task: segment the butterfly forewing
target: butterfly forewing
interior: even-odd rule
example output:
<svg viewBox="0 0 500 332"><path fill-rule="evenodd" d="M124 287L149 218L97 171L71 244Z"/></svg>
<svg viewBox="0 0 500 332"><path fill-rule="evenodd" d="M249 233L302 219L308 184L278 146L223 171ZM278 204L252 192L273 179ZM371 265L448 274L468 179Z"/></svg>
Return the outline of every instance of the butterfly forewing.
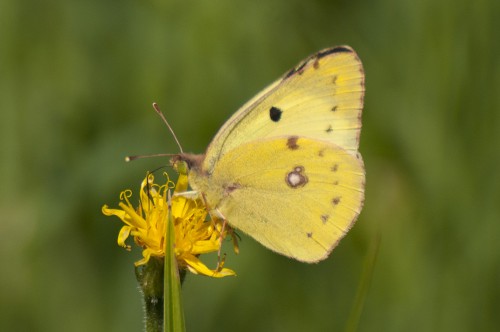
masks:
<svg viewBox="0 0 500 332"><path fill-rule="evenodd" d="M207 172L211 173L217 160L229 151L242 144L253 140L286 135L293 135L325 140L336 144L354 155L358 152L361 116L364 94L364 75L362 65L356 53L346 45L321 51L305 60L248 102L230 118L217 134L207 150L203 167Z"/></svg>

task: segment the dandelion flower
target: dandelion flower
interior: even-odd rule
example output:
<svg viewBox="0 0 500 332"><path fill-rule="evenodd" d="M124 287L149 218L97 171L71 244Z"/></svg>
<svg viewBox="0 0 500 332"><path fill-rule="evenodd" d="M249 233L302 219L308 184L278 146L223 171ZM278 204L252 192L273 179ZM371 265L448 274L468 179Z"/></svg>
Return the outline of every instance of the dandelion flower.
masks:
<svg viewBox="0 0 500 332"><path fill-rule="evenodd" d="M175 240L174 250L179 269L188 270L193 273L213 277L221 277L235 275L235 271L223 267L223 260L216 269L210 269L199 259L199 255L218 251L222 240L228 234L228 227L223 231L223 221L217 219L207 220L207 211L201 199L175 194L185 192L188 186L187 175L181 173L176 185L165 175L167 179L165 184L161 185L154 183L154 178L152 174L148 174L141 184L139 206L135 209L130 201L133 192L128 189L123 191L120 195L119 209L111 209L105 204L102 209L103 214L109 216L113 215L119 217L125 224L121 229L118 236L118 244L126 249L131 251L131 246L125 243L128 238L133 237L136 244L143 248L142 254L143 258L134 264L138 266L146 264L152 256L161 258L165 256L165 240L169 211L168 199L170 190L175 187L174 194L171 200L171 213L174 224ZM237 250L237 243L233 241L236 252Z"/></svg>

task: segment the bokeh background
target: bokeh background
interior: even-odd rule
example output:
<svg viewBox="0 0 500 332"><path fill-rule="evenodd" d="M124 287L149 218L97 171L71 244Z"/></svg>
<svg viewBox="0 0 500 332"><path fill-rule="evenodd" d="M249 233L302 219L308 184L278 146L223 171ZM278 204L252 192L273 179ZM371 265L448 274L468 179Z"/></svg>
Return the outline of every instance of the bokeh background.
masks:
<svg viewBox="0 0 500 332"><path fill-rule="evenodd" d="M240 105L311 53L332 45L349 44L358 52L366 71L366 93L361 148L367 171L366 203L358 222L328 260L316 265L302 264L274 254L243 235L240 256L228 255L227 266L236 270L239 276L219 280L189 275L183 290L188 331L343 331L348 327L360 285L369 285L357 331L495 331L500 325L500 32L500 2L495 0L391 1L268 1L264 2L124 0L50 0L46 1L9 0L0 3L0 144L1 152L0 191L0 331L142 331L142 308L132 264L141 257L139 251L128 253L115 244L121 221L101 215L102 204L117 205L119 192L125 188L137 189L146 171L168 163L166 157L123 163L124 155L178 151L173 139L149 105L156 100L172 124L185 150L202 153L219 127ZM370 259L377 237L381 241L376 260Z"/></svg>

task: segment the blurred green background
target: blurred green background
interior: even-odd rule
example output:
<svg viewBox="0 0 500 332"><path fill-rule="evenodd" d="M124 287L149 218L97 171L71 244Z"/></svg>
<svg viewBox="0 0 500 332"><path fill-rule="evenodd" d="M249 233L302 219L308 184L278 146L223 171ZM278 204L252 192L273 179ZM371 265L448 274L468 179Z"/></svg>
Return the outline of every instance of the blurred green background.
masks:
<svg viewBox="0 0 500 332"><path fill-rule="evenodd" d="M250 2L223 1L53 0L44 1L9 0L0 3L1 224L0 331L142 331L142 307L132 266L141 252L128 253L115 244L121 221L100 214L102 204L117 205L120 190L127 188L137 189L146 171L168 163L164 157L125 164L124 155L178 151L173 139L149 105L158 101L186 150L202 153L219 127L240 105L311 53L330 46L348 44L358 52L366 71L366 93L361 148L367 171L366 202L358 222L328 260L316 265L302 264L274 254L244 235L239 256L228 255L227 266L236 270L239 276L219 280L190 275L184 285L187 331L343 331L347 323L374 239L380 234L380 247L358 331L495 331L500 325L500 54L500 2L493 0L395 1L284 1Z"/></svg>

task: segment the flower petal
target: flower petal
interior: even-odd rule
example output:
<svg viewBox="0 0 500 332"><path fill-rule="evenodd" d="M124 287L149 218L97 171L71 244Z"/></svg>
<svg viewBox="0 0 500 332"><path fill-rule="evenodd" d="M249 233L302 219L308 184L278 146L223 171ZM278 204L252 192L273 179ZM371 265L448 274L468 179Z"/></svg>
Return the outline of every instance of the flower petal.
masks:
<svg viewBox="0 0 500 332"><path fill-rule="evenodd" d="M207 276L219 278L227 276L233 276L237 274L234 271L226 268L223 268L219 271L209 269L206 265L201 262L198 258L192 255L187 254L183 257L187 265L188 269L192 272L197 274L201 274Z"/></svg>

